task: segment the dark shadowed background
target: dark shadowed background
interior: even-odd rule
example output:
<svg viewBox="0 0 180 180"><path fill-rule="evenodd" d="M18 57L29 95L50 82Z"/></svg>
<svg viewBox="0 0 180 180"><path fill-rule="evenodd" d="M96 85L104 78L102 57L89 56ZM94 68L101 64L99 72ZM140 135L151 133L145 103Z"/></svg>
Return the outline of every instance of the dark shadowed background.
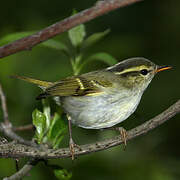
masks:
<svg viewBox="0 0 180 180"><path fill-rule="evenodd" d="M85 24L88 35L96 32L103 31L109 28L111 31L103 40L89 49L88 53L103 52L108 52L120 61L129 57L142 56L147 58L160 65L172 65L174 69L160 73L155 77L150 86L145 93L136 112L137 116L133 115L126 121L122 124L127 130L138 125L160 113L179 99L180 87L180 73L179 69L180 63L180 1L176 0L173 1L169 0L160 1L154 0L149 0L132 5L128 7L122 8L98 18ZM55 160L50 160L50 163L57 163L73 173L73 180L87 179L102 180L129 180L133 179L142 180L169 180L180 179L180 135L179 131L180 127L180 116L178 115L161 126L143 136L130 141L125 151L122 146L115 147L108 150L79 157L72 163L71 159ZM24 82L9 78L10 75L15 74L24 75L44 80L55 81L72 74L72 71L69 59L65 58L59 51L43 47L38 45L30 51L26 51L0 59L0 81L6 94L9 113L11 122L16 126L23 125L31 123L31 117L32 111L36 108L42 109L41 104L34 99L40 91L36 86ZM43 0L33 0L29 1L19 0L1 2L0 19L0 39L7 35L15 32L30 31L37 31L62 19L69 16L74 8L78 11L85 9L93 5L97 1L93 0L55 0L51 1ZM101 131L85 130L74 126L73 133L76 143L83 144L114 136L116 133L109 131ZM25 180L40 179L56 179L51 169L41 163L30 172L30 176L24 178ZM0 159L0 178L13 174L15 171L15 165L14 160L8 159ZM94 63L82 71L85 72L106 67L106 64ZM30 139L33 134L32 132L20 133L25 137ZM67 33L65 33L56 37L55 39L63 40ZM67 136L64 141L64 145L67 145ZM0 112L0 117L2 122L2 112ZM20 161L21 167L25 161Z"/></svg>

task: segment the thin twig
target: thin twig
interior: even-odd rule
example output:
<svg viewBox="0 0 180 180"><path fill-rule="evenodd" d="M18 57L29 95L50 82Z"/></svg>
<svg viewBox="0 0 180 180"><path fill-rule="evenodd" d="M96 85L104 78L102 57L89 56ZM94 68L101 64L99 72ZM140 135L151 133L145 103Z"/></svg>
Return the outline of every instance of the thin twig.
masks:
<svg viewBox="0 0 180 180"><path fill-rule="evenodd" d="M0 58L25 50L29 50L36 45L68 30L75 26L89 21L109 12L119 8L122 7L127 6L136 2L143 1L141 0L99 0L94 6L90 8L80 12L77 14L69 17L50 26L45 28L42 30L32 35L18 40L1 47L0 48Z"/></svg>
<svg viewBox="0 0 180 180"><path fill-rule="evenodd" d="M29 162L24 165L22 169L19 170L19 171L12 175L13 176L3 178L3 180L19 180L28 174L31 169L38 163L38 160L30 160Z"/></svg>
<svg viewBox="0 0 180 180"><path fill-rule="evenodd" d="M12 131L12 127L6 126L6 124L2 123L0 125L0 130L4 135L13 140L18 141L18 142L23 144L26 145L36 147L37 147L39 146L35 143L31 141L26 140L21 137L14 132Z"/></svg>
<svg viewBox="0 0 180 180"><path fill-rule="evenodd" d="M0 95L2 107L3 113L4 122L0 124L0 131L6 135L4 136L6 136L23 144L35 147L39 147L34 142L25 140L21 137L17 135L17 134L13 132L12 127L12 125L9 120L8 116L8 112L7 108L5 95L2 88L1 84L0 83Z"/></svg>
<svg viewBox="0 0 180 180"><path fill-rule="evenodd" d="M12 125L9 120L8 112L6 102L6 98L1 85L0 83L0 94L1 102L2 106L3 114L4 123L1 123L0 126L0 131L4 133L6 136L23 144L34 147L39 147L34 142L25 140L19 136L15 133L14 133L12 129ZM15 163L17 172L15 174L8 178L3 178L6 180L14 180L19 179L19 180L27 174L31 169L33 167L32 162L34 162L35 161L31 161L24 166L20 171L18 165L18 161L16 158ZM8 141L6 139L2 138L0 140L0 145L8 143ZM21 129L22 131L22 127L18 129ZM10 148L9 150L11 150ZM26 128L27 130L27 127Z"/></svg>
<svg viewBox="0 0 180 180"><path fill-rule="evenodd" d="M20 144L16 144L12 142L0 145L0 157L7 158L18 158L27 157L43 159L62 158L72 157L71 156L71 152L70 154L69 148L63 148L55 150L53 149L48 149L42 150L44 149L39 149L28 146L27 146ZM180 112L180 100L178 100L175 104L171 106L166 110L157 116L137 127L127 132L128 139L127 137L128 141L134 138L144 134L157 127ZM122 144L123 142L120 135L115 137L101 141L91 144L81 145L81 151L79 148L75 149L75 154L74 152L75 157L85 154L86 154L103 150Z"/></svg>
<svg viewBox="0 0 180 180"><path fill-rule="evenodd" d="M18 165L19 159L15 159L16 172L16 174L19 170L19 163ZM20 177L17 179L22 180L22 178Z"/></svg>
<svg viewBox="0 0 180 180"><path fill-rule="evenodd" d="M18 163L19 159L15 159L15 163L16 171L19 171L19 167Z"/></svg>
<svg viewBox="0 0 180 180"><path fill-rule="evenodd" d="M3 116L4 122L6 125L10 124L9 119L7 107L6 102L6 98L4 92L3 92L1 84L0 85L0 95L2 107L3 112Z"/></svg>
<svg viewBox="0 0 180 180"><path fill-rule="evenodd" d="M34 128L35 127L31 124L26 125L17 127L13 127L13 130L16 131L20 131L33 130Z"/></svg>
<svg viewBox="0 0 180 180"><path fill-rule="evenodd" d="M19 159L15 159L15 162L16 172L20 171L19 170L19 163L18 165ZM18 179L21 180L21 178Z"/></svg>

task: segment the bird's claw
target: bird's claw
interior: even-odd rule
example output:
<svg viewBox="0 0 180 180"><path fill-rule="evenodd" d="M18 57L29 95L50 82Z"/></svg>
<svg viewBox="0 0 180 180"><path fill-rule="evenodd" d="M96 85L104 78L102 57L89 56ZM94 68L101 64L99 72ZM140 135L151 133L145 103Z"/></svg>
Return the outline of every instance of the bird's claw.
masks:
<svg viewBox="0 0 180 180"><path fill-rule="evenodd" d="M123 128L121 126L120 131L121 138L123 142L125 147L126 147L127 143L127 131Z"/></svg>
<svg viewBox="0 0 180 180"><path fill-rule="evenodd" d="M126 147L127 143L127 136L128 138L127 131L122 127L114 127L114 130L118 131L119 133L120 131L121 138L123 142L125 147Z"/></svg>
<svg viewBox="0 0 180 180"><path fill-rule="evenodd" d="M71 155L71 159L74 160L75 156L75 148L79 148L77 149L81 150L81 147L79 145L75 144L73 140L71 139L70 138L69 147Z"/></svg>

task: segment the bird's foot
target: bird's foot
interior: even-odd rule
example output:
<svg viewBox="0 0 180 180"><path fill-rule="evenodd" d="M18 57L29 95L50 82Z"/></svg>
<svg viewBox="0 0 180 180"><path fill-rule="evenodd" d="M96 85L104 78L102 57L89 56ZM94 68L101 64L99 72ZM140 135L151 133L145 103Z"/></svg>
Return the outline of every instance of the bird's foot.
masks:
<svg viewBox="0 0 180 180"><path fill-rule="evenodd" d="M112 127L109 129L117 131L120 133L122 141L123 141L125 148L127 144L127 137L128 137L126 129L125 129L122 127Z"/></svg>
<svg viewBox="0 0 180 180"><path fill-rule="evenodd" d="M126 129L125 129L122 127L117 127L117 131L119 131L121 136L121 138L123 142L125 147L126 147L127 143L127 135L128 137L127 133Z"/></svg>
<svg viewBox="0 0 180 180"><path fill-rule="evenodd" d="M69 142L69 147L71 155L71 159L74 160L75 156L74 153L75 155L75 148L79 148L77 149L82 150L80 146L74 143L73 139L71 138Z"/></svg>

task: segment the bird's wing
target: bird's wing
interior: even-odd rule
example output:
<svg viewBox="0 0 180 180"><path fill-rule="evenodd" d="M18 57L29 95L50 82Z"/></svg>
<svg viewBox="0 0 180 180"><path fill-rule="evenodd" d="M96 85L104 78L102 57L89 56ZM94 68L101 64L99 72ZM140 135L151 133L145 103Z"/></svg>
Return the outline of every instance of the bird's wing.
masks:
<svg viewBox="0 0 180 180"><path fill-rule="evenodd" d="M93 80L89 80L85 78L81 77L73 77L71 78L67 78L56 83L52 86L46 89L46 93L48 93L53 96L57 96L55 95L62 96L81 96L93 93L96 93L100 91L100 89L95 83Z"/></svg>
<svg viewBox="0 0 180 180"><path fill-rule="evenodd" d="M47 88L46 89L44 93L40 94L37 98L38 99L46 98L48 96L81 96L90 95L94 95L98 93L102 93L103 91L103 87L107 86L110 82L105 82L105 80L98 77L98 81L94 79L94 77L90 75L86 76L82 75L84 76L75 76L61 80L61 81L55 83L51 86Z"/></svg>

